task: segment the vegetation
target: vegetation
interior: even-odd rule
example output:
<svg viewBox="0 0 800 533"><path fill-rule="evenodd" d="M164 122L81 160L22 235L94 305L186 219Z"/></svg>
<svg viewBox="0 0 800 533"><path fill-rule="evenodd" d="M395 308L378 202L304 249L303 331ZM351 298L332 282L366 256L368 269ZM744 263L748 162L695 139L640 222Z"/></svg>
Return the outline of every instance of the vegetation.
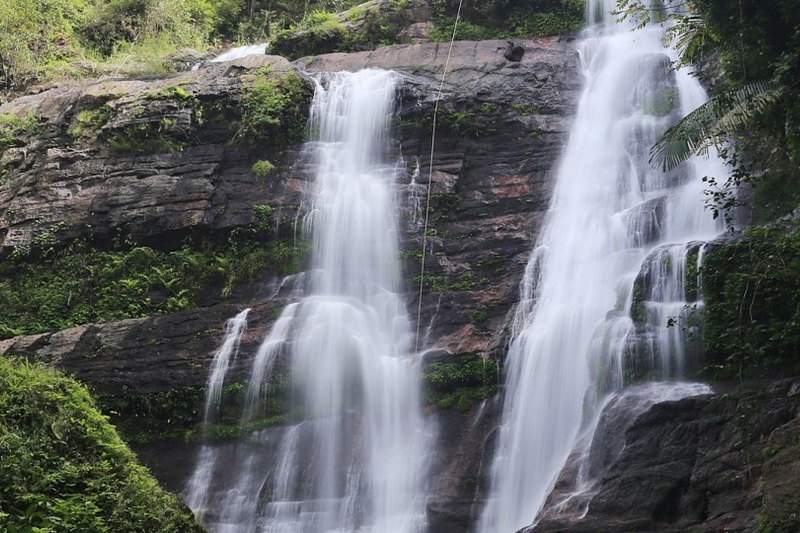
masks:
<svg viewBox="0 0 800 533"><path fill-rule="evenodd" d="M239 119L236 123L233 142L246 144L253 148L262 147L268 145L279 149L303 140L305 136L306 116L307 105L310 95L306 82L297 74L290 71L279 78L269 77L270 70L265 68L258 71L252 84L246 91L238 107Z"/></svg>
<svg viewBox="0 0 800 533"><path fill-rule="evenodd" d="M274 374L268 384L263 385L260 403L254 410L260 414L242 425L242 413L245 403L246 383L233 382L223 387L215 412L215 418L209 427L203 427L203 420L206 391L204 387L182 387L146 394L125 394L112 396L102 395L96 400L102 412L108 414L125 442L140 444L175 438L193 441L203 438L212 440L234 438L245 432L287 422L291 419L288 397L290 391L289 380L285 375Z"/></svg>
<svg viewBox="0 0 800 533"><path fill-rule="evenodd" d="M704 258L702 269L703 291L706 307L702 314L704 343L709 360L708 372L713 376L746 378L781 371L792 373L800 370L797 348L800 344L800 292L800 234L796 227L770 223L794 210L800 202L800 69L800 11L792 0L693 0L687 13L674 16L658 8L649 9L639 0L618 0L618 15L637 18L641 24L670 17L673 23L669 33L680 54L679 64L699 66L701 74L716 66L723 75L715 77L711 100L668 129L651 150L651 163L669 171L692 155L703 154L713 147L728 163L733 172L727 177L706 176L708 204L715 217L723 215L730 224L733 210L742 204L735 191L744 183L754 187L754 222L772 224L747 230L741 240L714 248ZM698 288L690 287L692 296Z"/></svg>
<svg viewBox="0 0 800 533"><path fill-rule="evenodd" d="M469 354L461 357L460 363L436 362L428 364L424 370L422 378L425 396L429 402L441 408L448 408L455 405L460 411L466 411L471 407L474 401L483 399L493 395L497 392L499 375L496 361L492 359L477 358Z"/></svg>
<svg viewBox="0 0 800 533"><path fill-rule="evenodd" d="M584 19L584 0L475 0L466 2L462 7L463 20L459 22L455 36L456 40L504 39L518 37L533 37L565 34L577 31L582 27ZM438 0L434 3L436 7L435 27L431 34L433 40L442 42L450 40L453 35L454 21L458 3L445 0Z"/></svg>
<svg viewBox="0 0 800 533"><path fill-rule="evenodd" d="M255 176L261 179L266 178L275 168L274 164L267 160L260 160L255 162L252 166L252 171Z"/></svg>
<svg viewBox="0 0 800 533"><path fill-rule="evenodd" d="M134 456L95 405L85 387L53 370L26 363L15 363L0 357L0 456L0 529L11 533L26 532L52 533L79 531L126 533L172 532L177 533L200 531L189 510L182 506L176 497L163 491L145 468L137 464Z"/></svg>
<svg viewBox="0 0 800 533"><path fill-rule="evenodd" d="M775 202L770 195L757 194L756 218L763 223L800 202L800 187L785 185L798 182L800 163L800 24L800 13L792 0L699 0L691 3L692 10L687 14L670 16L675 23L669 33L681 54L679 64L705 66L717 62L725 75L717 84L710 100L670 128L651 150L652 162L666 169L673 168L694 154L703 154L714 146L734 170L729 177L707 176L709 202L716 216L726 214L740 203L731 192L744 183L754 184L757 189L765 184L782 189L781 201ZM641 0L618 0L618 15L638 18L642 23L667 16L664 11L647 9Z"/></svg>
<svg viewBox="0 0 800 533"><path fill-rule="evenodd" d="M170 251L161 251L132 241L116 242L109 249L93 246L84 241L76 241L61 250L55 246L58 227L43 229L30 246L17 248L14 254L0 262L0 338L58 330L82 324L171 313L198 306L203 297L229 297L235 288L247 284L264 275L283 275L298 271L307 247L305 243L276 239L271 222L272 209L268 206L255 206L255 221L228 234L186 239L182 248Z"/></svg>
<svg viewBox="0 0 800 533"><path fill-rule="evenodd" d="M800 371L800 358L797 353L800 342L800 230L796 229L788 233L780 228L762 228L749 229L744 240L714 249L704 257L702 272L706 307L704 315L704 341L710 366L709 370L719 377L750 377L775 367L794 372Z"/></svg>
<svg viewBox="0 0 800 533"><path fill-rule="evenodd" d="M344 52L371 49L396 42L398 34L404 26L414 21L405 19L404 10L407 6L408 0L392 0L388 5L381 7L377 5L372 6L358 5L338 14L322 10L313 11L296 24L276 33L270 44L270 53L276 53L294 59L305 56L331 52ZM355 0L351 5L359 3Z"/></svg>
<svg viewBox="0 0 800 533"><path fill-rule="evenodd" d="M221 43L260 42L270 39L278 31L300 20L314 10L339 11L351 6L355 1L331 0L288 0L284 2L264 0L0 0L0 90L18 90L35 83L58 77L81 77L102 72L115 75L155 74L167 72L174 68L167 56L181 49L192 48L202 51L216 47Z"/></svg>

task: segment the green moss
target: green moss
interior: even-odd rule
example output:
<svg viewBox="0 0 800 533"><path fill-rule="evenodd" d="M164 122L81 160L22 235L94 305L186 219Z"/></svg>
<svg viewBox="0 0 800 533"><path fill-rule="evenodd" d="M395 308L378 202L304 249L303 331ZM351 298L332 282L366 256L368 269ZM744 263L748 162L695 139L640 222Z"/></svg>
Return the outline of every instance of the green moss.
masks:
<svg viewBox="0 0 800 533"><path fill-rule="evenodd" d="M698 265L699 249L695 249L688 252L685 260L684 283L684 290L687 302L696 302L698 298L698 293L699 289L698 285L699 269Z"/></svg>
<svg viewBox="0 0 800 533"><path fill-rule="evenodd" d="M71 125L67 131L67 133L71 138L76 139L91 131L95 131L107 122L112 113L112 109L108 105L104 105L97 109L85 109L77 113Z"/></svg>
<svg viewBox="0 0 800 533"><path fill-rule="evenodd" d="M440 110L436 116L436 126L437 132L442 132L457 137L481 138L497 133L496 123L498 113L503 110L495 104L470 102L463 105L463 108L452 110ZM420 115L410 115L403 117L400 124L402 128L418 128L428 133L433 130L433 111Z"/></svg>
<svg viewBox="0 0 800 533"><path fill-rule="evenodd" d="M117 130L108 137L107 142L112 151L118 154L131 154L135 155L171 153L181 151L189 144L185 141L177 138L170 134L169 130L173 123L170 118L163 118L157 123L141 123L131 124Z"/></svg>
<svg viewBox="0 0 800 533"><path fill-rule="evenodd" d="M679 95L677 87L671 86L663 87L659 90L649 93L643 105L644 112L651 115L661 117L668 115L674 111L678 106L680 102Z"/></svg>
<svg viewBox="0 0 800 533"><path fill-rule="evenodd" d="M488 319L488 313L486 310L480 309L482 310L478 310L474 311L472 315L474 322L479 323L483 323L487 321Z"/></svg>
<svg viewBox="0 0 800 533"><path fill-rule="evenodd" d="M635 322L643 323L647 322L647 309L646 309L644 289L642 287L638 279L632 288L632 294L630 312L629 312L631 319Z"/></svg>
<svg viewBox="0 0 800 533"><path fill-rule="evenodd" d="M202 531L186 508L182 506L176 497L163 491L145 468L137 464L135 457L96 408L85 387L49 369L23 363L17 364L0 357L0 456L0 530L12 532L32 531L46 532L88 531L102 533Z"/></svg>
<svg viewBox="0 0 800 533"><path fill-rule="evenodd" d="M129 443L142 444L177 438L192 442L201 439L219 440L237 437L244 433L275 425L284 424L292 420L288 396L290 389L288 377L277 373L263 387L260 400L254 411L259 414L242 426L241 422L248 383L240 382L231 383L222 388L219 401L216 405L214 420L205 428L203 424L206 391L204 387L182 387L146 394L128 394L98 397L98 403L102 411L110 416L124 440Z"/></svg>
<svg viewBox="0 0 800 533"><path fill-rule="evenodd" d="M0 155L8 148L16 146L23 146L28 138L38 133L42 127L39 116L33 111L30 111L22 117L6 113L0 115Z"/></svg>
<svg viewBox="0 0 800 533"><path fill-rule="evenodd" d="M144 96L145 98L152 99L172 99L185 102L190 102L194 100L194 96L190 95L182 86L168 86L162 89L156 91L152 91Z"/></svg>

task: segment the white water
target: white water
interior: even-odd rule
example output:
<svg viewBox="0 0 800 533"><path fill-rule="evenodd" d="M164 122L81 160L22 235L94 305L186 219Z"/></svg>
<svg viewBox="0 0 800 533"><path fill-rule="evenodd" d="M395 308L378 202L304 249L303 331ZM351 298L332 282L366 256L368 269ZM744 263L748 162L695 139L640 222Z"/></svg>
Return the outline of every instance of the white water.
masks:
<svg viewBox="0 0 800 533"><path fill-rule="evenodd" d="M209 513L208 528L215 532L288 532L356 531L380 533L414 533L425 529L423 476L427 442L420 409L418 365L409 353L411 333L407 312L398 291L400 278L393 189L396 165L387 163L387 124L394 106L395 76L387 71L368 70L359 72L333 74L318 84L312 108L311 129L319 132L319 140L310 144L317 170L312 210L307 220L314 242L313 267L305 297L286 308L254 359L251 384L248 388L244 421L256 418L260 392L281 352L289 356L296 411L303 421L289 427L253 432L228 452L230 467L216 480L217 508Z"/></svg>
<svg viewBox="0 0 800 533"><path fill-rule="evenodd" d="M211 59L210 62L222 62L229 61L256 54L264 54L269 43L260 43L262 44L248 45L233 48Z"/></svg>
<svg viewBox="0 0 800 533"><path fill-rule="evenodd" d="M590 0L587 9L592 25L579 45L586 83L558 172L553 199L538 246L532 254L521 289L521 302L506 366L506 393L502 423L492 470L490 496L477 528L483 533L509 533L533 523L565 462L570 454L582 429L591 427L607 395L623 387L630 359L650 361L646 370L649 379L681 379L686 368L695 364L685 349L686 335L666 326L666 317L680 315L685 305L682 264L687 242L712 238L722 229L703 208L701 176L726 173L718 160L694 161L667 175L648 166L648 148L669 123L704 102L705 96L697 81L685 72L677 72L673 85L665 67L674 54L663 47L663 28L654 25L634 32L630 25L617 23L608 14L616 2ZM650 279L657 287L643 286L647 320L635 323L628 312L634 299L633 283L650 253L668 264ZM681 386L671 398L708 389ZM680 103L673 112L667 112L677 97Z"/></svg>
<svg viewBox="0 0 800 533"><path fill-rule="evenodd" d="M246 308L226 323L225 333L222 343L213 358L206 391L206 399L204 413L204 427L213 421L219 404L224 380L230 365L231 360L237 355L241 338L247 326L247 319L250 309ZM200 450L196 468L188 484L187 491L187 505L199 513L206 507L208 495L207 488L214 473L217 457L214 449L204 445Z"/></svg>

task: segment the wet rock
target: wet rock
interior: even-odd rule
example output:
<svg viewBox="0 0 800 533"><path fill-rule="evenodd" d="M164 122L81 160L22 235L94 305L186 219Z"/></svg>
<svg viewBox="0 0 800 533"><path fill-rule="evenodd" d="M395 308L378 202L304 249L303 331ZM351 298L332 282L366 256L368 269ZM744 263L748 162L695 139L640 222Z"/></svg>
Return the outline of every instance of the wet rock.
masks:
<svg viewBox="0 0 800 533"><path fill-rule="evenodd" d="M521 61L525 51L524 46L516 45L512 42L508 42L508 45L504 53L504 57L508 60L513 62L517 62Z"/></svg>
<svg viewBox="0 0 800 533"><path fill-rule="evenodd" d="M657 404L637 419L625 434L625 446L619 458L601 479L584 515L561 515L553 508L535 527L527 528L525 532L674 531L756 531L759 520L775 524L796 524L796 492L788 488L799 459L795 446L770 448L770 442L784 442L782 436L795 434L800 400L795 393L800 384L796 379L777 383L768 389L692 398ZM760 507L763 493L764 506Z"/></svg>

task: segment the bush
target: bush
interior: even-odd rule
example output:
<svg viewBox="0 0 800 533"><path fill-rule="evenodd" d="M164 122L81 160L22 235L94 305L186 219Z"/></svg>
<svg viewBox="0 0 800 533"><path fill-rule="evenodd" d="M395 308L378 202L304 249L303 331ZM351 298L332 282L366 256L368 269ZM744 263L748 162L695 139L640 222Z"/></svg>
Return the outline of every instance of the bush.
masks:
<svg viewBox="0 0 800 533"><path fill-rule="evenodd" d="M269 161L265 160L260 160L252 165L252 171L255 176L261 179L265 178L275 169L275 165Z"/></svg>
<svg viewBox="0 0 800 533"><path fill-rule="evenodd" d="M3 531L51 533L81 531L99 533L202 532L188 509L181 505L176 497L162 490L148 471L137 463L133 454L120 439L105 417L99 413L85 387L53 370L25 363L14 363L0 357L0 455L3 459L0 463L0 527Z"/></svg>

